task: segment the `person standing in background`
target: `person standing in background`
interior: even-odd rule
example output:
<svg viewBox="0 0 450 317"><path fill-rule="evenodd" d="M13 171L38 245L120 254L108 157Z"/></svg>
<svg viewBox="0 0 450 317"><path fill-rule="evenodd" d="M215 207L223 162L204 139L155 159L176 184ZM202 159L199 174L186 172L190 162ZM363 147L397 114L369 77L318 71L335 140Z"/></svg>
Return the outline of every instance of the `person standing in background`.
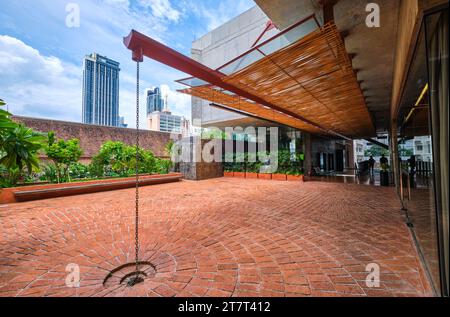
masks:
<svg viewBox="0 0 450 317"><path fill-rule="evenodd" d="M369 166L369 173L372 175L374 175L374 169L375 161L373 157L374 156L370 156L370 159L368 160Z"/></svg>

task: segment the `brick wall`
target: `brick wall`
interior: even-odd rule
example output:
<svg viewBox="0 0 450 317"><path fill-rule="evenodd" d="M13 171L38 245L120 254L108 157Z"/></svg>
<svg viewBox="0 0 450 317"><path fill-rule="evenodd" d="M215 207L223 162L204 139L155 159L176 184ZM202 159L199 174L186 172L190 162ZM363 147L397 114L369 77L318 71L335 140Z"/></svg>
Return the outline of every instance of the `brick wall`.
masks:
<svg viewBox="0 0 450 317"><path fill-rule="evenodd" d="M115 141L121 141L127 144L131 145L135 144L136 135L134 129L98 126L78 123L59 121L53 120L13 116L13 120L33 129L40 132L54 131L58 138L66 139L76 138L80 140L81 147L84 151L82 161L89 161L98 151L103 143L110 140ZM170 134L166 133L144 130L140 132L140 146L151 151L157 156L162 157L166 156L164 149L170 138Z"/></svg>

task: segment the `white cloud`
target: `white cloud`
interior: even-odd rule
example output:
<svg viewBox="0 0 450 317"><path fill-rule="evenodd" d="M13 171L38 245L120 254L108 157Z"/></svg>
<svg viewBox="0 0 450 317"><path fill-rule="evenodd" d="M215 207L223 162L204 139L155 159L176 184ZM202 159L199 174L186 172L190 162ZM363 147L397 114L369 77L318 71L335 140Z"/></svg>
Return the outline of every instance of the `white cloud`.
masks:
<svg viewBox="0 0 450 317"><path fill-rule="evenodd" d="M167 85L163 84L160 88L164 101L167 95L167 98L169 109L172 113L183 116L187 118L191 117L190 111L191 109L191 96L184 94L178 92L173 90Z"/></svg>
<svg viewBox="0 0 450 317"><path fill-rule="evenodd" d="M81 110L80 106L81 102L80 89L81 85L80 76L81 69L74 65L68 64L53 56L44 56L37 50L17 39L9 36L0 35L0 80L2 87L2 94L1 98L8 102L9 108L14 114L23 115L29 115L79 121Z"/></svg>
<svg viewBox="0 0 450 317"><path fill-rule="evenodd" d="M245 0L225 0L221 1L217 7L206 6L200 2L190 1L186 3L187 6L191 12L199 17L204 18L207 26L207 30L210 31L220 26L229 21L243 12L249 9L255 5L253 1Z"/></svg>
<svg viewBox="0 0 450 317"><path fill-rule="evenodd" d="M1 14L3 21L22 21L14 26L19 29L14 37L6 36L1 37L0 60L1 97L7 100L13 113L21 115L44 117L66 120L80 121L82 106L82 59L84 55L96 52L120 62L120 115L124 117L130 127L134 127L135 115L135 64L131 60L131 53L123 46L122 37L128 35L131 29L135 29L161 42L170 41L169 46L177 48L182 44L188 54L191 36L186 35L182 22L190 23L189 19L195 16L201 22L197 25L201 29L207 25L209 29L230 19L246 9L252 3L247 0L224 0L225 4L217 5L213 2L186 1L181 0L174 6L172 0L77 0L81 13L80 28L68 29L65 25L65 3L42 0L23 0L9 3ZM188 76L171 68L146 58L141 67L141 126L145 128L145 88L162 85L169 95L169 105L172 112L190 118L190 97L176 92L174 80ZM11 32L12 28L0 25L3 34ZM32 6L37 9L29 11L25 9ZM211 5L218 9L210 9Z"/></svg>
<svg viewBox="0 0 450 317"><path fill-rule="evenodd" d="M165 18L172 21L177 22L179 19L181 15L179 11L174 8L169 1L170 0L139 0L139 3L144 7L150 7L153 15L154 16L158 18Z"/></svg>
<svg viewBox="0 0 450 317"><path fill-rule="evenodd" d="M0 36L0 71L3 80L11 80L15 79L23 81L33 81L37 79L44 80L60 76L64 70L62 63L58 58L52 56L48 57L43 56L35 49L26 45L21 41L15 38L8 36Z"/></svg>

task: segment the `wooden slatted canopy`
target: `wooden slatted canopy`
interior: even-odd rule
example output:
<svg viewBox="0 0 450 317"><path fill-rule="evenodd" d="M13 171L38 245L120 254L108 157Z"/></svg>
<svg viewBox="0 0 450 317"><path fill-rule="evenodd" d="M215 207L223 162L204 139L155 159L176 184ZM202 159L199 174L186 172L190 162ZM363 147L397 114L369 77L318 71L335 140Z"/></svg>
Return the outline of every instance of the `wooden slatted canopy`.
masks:
<svg viewBox="0 0 450 317"><path fill-rule="evenodd" d="M326 132L318 128L318 127L283 113L241 97L237 95L229 93L212 86L201 86L185 89L179 91L187 94L225 106L225 108L229 108L235 110L240 113L245 115L245 114L276 122L305 131L317 134L323 134Z"/></svg>
<svg viewBox="0 0 450 317"><path fill-rule="evenodd" d="M264 56L261 59L236 72L221 77L221 81L257 97L271 105L275 105L278 110L254 102L209 84L191 87L180 91L224 106L287 125L309 132L323 134L325 130L353 138L365 137L375 135L375 130L362 93L352 66L351 61L345 49L343 38L333 22L329 22L295 42L273 53L267 55L261 47L254 49Z"/></svg>

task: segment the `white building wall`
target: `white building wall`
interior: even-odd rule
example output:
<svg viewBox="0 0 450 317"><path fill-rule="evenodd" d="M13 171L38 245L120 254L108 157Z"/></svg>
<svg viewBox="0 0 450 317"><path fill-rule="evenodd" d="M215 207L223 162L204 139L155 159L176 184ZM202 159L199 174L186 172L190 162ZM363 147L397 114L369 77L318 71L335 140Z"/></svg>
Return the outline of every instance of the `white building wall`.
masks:
<svg viewBox="0 0 450 317"><path fill-rule="evenodd" d="M259 7L255 6L242 14L193 42L192 47L192 58L197 61L211 68L215 69L221 66L249 50L264 30L269 19ZM210 122L219 121L235 120L244 117L237 114L212 107L209 106L210 101L202 101L201 99L193 97L192 102L192 117L195 126L199 119L203 124Z"/></svg>
<svg viewBox="0 0 450 317"><path fill-rule="evenodd" d="M419 161L428 162L432 162L432 153L431 136L423 136L419 137L415 137L413 140L414 148L414 155L416 156L416 160Z"/></svg>

